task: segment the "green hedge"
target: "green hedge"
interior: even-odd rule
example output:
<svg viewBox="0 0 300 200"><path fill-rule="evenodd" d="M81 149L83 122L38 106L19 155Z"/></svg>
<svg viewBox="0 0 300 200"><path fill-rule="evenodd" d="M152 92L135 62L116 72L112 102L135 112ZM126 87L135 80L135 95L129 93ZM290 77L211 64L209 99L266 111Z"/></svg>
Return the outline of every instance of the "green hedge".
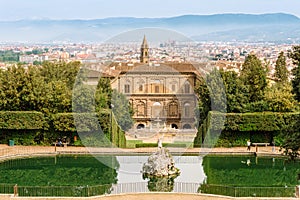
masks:
<svg viewBox="0 0 300 200"><path fill-rule="evenodd" d="M120 127L117 123L117 122L114 115L113 114L112 112L112 117L111 126L112 132L111 136L112 136L111 140L113 144L119 147L125 148L126 146L126 142L125 133Z"/></svg>
<svg viewBox="0 0 300 200"><path fill-rule="evenodd" d="M278 136L280 132L291 129L290 125L295 124L295 122L300 120L300 113L284 113L272 112L250 113L226 113L214 112L212 111L208 113L208 117L204 120L203 124L199 127L197 135L194 141L194 147L200 147L203 142L204 138L206 138L206 142L211 142L217 146L223 146L227 147L238 146L242 146L246 145L246 141L249 139L254 142L271 142L274 138L279 141L281 140ZM219 137L214 137L215 135L219 135ZM208 140L211 139L212 141Z"/></svg>
<svg viewBox="0 0 300 200"><path fill-rule="evenodd" d="M94 140L91 133L102 132L101 137L105 136L111 143L118 147L126 147L126 142L125 133L119 126L109 110L104 110L100 113L60 113L52 115L50 118L44 116L44 114L40 112L24 112L18 111L14 112L10 111L5 112L3 111L0 112L0 134L1 132L0 141L2 143L7 143L7 140L14 139L16 144L28 145L39 144L51 144L59 137L67 136L71 139L74 135L78 136L78 132L82 133L89 136L85 139Z"/></svg>
<svg viewBox="0 0 300 200"><path fill-rule="evenodd" d="M236 131L278 131L287 130L290 124L294 124L295 120L300 120L300 113L284 113L272 112L250 113L228 113L226 114L218 112L210 112L208 116L209 120L206 122L209 122L209 128L216 130L222 129ZM221 122L225 122L224 124Z"/></svg>
<svg viewBox="0 0 300 200"><path fill-rule="evenodd" d="M0 129L23 130L22 129L32 130L43 129L45 124L45 119L43 113L39 112L31 111L0 111Z"/></svg>
<svg viewBox="0 0 300 200"><path fill-rule="evenodd" d="M93 131L101 129L100 128L98 120L98 117L96 113L59 113L54 115L53 116L53 125L55 130L58 131L69 131L73 132L75 131L86 132Z"/></svg>
<svg viewBox="0 0 300 200"><path fill-rule="evenodd" d="M89 131L90 133L102 130L106 138L113 144L118 147L126 147L126 142L125 133L120 127L117 123L114 116L111 116L111 112L108 110L104 110L100 113L60 113L53 116L53 126L56 131L64 131L68 132L69 131L74 132L78 131L86 135ZM93 140L92 135L94 134L89 134L90 136L84 138L86 139Z"/></svg>
<svg viewBox="0 0 300 200"><path fill-rule="evenodd" d="M3 144L9 144L9 140L14 140L14 144L17 145L49 145L53 143L58 137L63 137L56 133L50 133L49 131L37 130L18 130L0 129L0 143Z"/></svg>

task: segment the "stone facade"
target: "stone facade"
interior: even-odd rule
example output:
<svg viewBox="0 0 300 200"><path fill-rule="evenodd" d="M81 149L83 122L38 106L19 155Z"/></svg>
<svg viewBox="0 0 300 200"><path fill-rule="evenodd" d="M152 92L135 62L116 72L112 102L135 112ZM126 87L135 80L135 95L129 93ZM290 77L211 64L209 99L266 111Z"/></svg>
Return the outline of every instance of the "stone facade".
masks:
<svg viewBox="0 0 300 200"><path fill-rule="evenodd" d="M112 88L126 95L129 100L134 111L134 117L135 123L134 128L138 129L147 128L151 129L156 128L190 129L194 129L195 125L195 115L194 111L197 101L194 91L197 75L196 71L191 64L184 63L154 64L148 63L148 58L141 58L141 63L131 64L122 63L114 67L121 72L112 82ZM146 55L144 51L148 51L148 44L144 37L141 49L141 56Z"/></svg>
<svg viewBox="0 0 300 200"><path fill-rule="evenodd" d="M122 74L118 77L117 81L112 84L113 88L126 95L130 102L134 111L134 119L136 122L135 126L138 128L149 127L153 126L155 121L160 120L168 126L174 128L190 128L194 127L194 109L196 105L196 99L193 90L196 76L193 74L181 74L175 71L162 71L161 69L167 69L167 67L147 67L149 71L142 70L146 66L140 66L135 69Z"/></svg>

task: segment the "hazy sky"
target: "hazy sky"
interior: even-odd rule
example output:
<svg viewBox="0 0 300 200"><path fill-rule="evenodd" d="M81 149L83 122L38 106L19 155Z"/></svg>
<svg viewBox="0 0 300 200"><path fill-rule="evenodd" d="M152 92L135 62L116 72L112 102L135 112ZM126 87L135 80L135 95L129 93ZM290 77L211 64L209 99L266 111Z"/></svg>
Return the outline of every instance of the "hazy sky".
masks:
<svg viewBox="0 0 300 200"><path fill-rule="evenodd" d="M125 16L132 17L163 17L176 16L186 14L205 14L228 13L252 13L256 14L282 12L296 15L300 18L300 0L0 0L0 21L27 19L38 19L42 18L59 19L90 19Z"/></svg>

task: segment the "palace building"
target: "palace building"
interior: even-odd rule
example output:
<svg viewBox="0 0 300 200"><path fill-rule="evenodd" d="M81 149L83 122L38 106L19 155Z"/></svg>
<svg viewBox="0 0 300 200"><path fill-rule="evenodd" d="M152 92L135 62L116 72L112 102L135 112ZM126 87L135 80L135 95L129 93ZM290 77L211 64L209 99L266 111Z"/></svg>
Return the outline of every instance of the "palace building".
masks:
<svg viewBox="0 0 300 200"><path fill-rule="evenodd" d="M197 99L194 93L194 89L198 75L197 71L193 65L189 63L150 63L149 47L145 36L141 46L140 63L118 63L110 65L119 73L111 81L112 88L126 95L134 111L134 116L133 116L135 123L131 130L149 130L150 132L154 129L175 130L195 130L195 110L197 103Z"/></svg>

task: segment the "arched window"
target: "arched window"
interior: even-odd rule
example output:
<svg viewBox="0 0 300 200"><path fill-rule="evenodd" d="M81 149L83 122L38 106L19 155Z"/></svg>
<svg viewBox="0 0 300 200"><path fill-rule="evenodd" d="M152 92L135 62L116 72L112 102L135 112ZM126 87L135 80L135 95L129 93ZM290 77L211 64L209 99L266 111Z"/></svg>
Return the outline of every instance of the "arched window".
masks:
<svg viewBox="0 0 300 200"><path fill-rule="evenodd" d="M160 92L160 88L159 85L155 85L155 93L159 93Z"/></svg>
<svg viewBox="0 0 300 200"><path fill-rule="evenodd" d="M155 102L152 107L152 117L155 118L159 118L160 116L161 110L162 112L162 107L161 103L157 102Z"/></svg>
<svg viewBox="0 0 300 200"><path fill-rule="evenodd" d="M151 83L152 87L151 85L152 89L151 87L152 93L160 93L161 91L160 92L161 89L160 84L161 86L161 81L158 79L153 79L155 80L151 80Z"/></svg>
<svg viewBox="0 0 300 200"><path fill-rule="evenodd" d="M176 92L176 85L174 84L172 84L172 92Z"/></svg>
<svg viewBox="0 0 300 200"><path fill-rule="evenodd" d="M126 93L130 93L130 85L129 84L125 84L124 87L124 92Z"/></svg>
<svg viewBox="0 0 300 200"><path fill-rule="evenodd" d="M137 116L145 116L145 110L146 112L145 103L141 101L141 103L140 101L137 105Z"/></svg>
<svg viewBox="0 0 300 200"><path fill-rule="evenodd" d="M190 94L190 85L188 81L186 81L184 85L184 93L188 94L189 92Z"/></svg>
<svg viewBox="0 0 300 200"><path fill-rule="evenodd" d="M138 90L139 92L143 92L144 91L144 87L145 81L143 79L139 79L136 83L137 87L138 85Z"/></svg>
<svg viewBox="0 0 300 200"><path fill-rule="evenodd" d="M128 79L124 85L124 93L130 93L130 82Z"/></svg>
<svg viewBox="0 0 300 200"><path fill-rule="evenodd" d="M138 124L137 127L137 129L144 129L145 127L145 125L143 124Z"/></svg>
<svg viewBox="0 0 300 200"><path fill-rule="evenodd" d="M188 124L184 124L183 129L191 129L191 126Z"/></svg>
<svg viewBox="0 0 300 200"><path fill-rule="evenodd" d="M169 116L174 117L178 115L178 104L177 103L173 101L174 102L169 103L169 107L168 105L169 109L169 113L168 111Z"/></svg>
<svg viewBox="0 0 300 200"><path fill-rule="evenodd" d="M143 85L141 83L139 86L139 91L142 92L143 90Z"/></svg>
<svg viewBox="0 0 300 200"><path fill-rule="evenodd" d="M190 104L189 103L185 103L184 106L184 116L186 117L190 117Z"/></svg>
<svg viewBox="0 0 300 200"><path fill-rule="evenodd" d="M171 128L178 129L178 126L175 124L171 124Z"/></svg>
<svg viewBox="0 0 300 200"><path fill-rule="evenodd" d="M153 106L161 106L161 103L157 102L153 103Z"/></svg>
<svg viewBox="0 0 300 200"><path fill-rule="evenodd" d="M170 82L170 85L171 89L170 87L171 92L175 93L176 92L177 92L178 87L177 89L178 85L177 81L173 80Z"/></svg>

